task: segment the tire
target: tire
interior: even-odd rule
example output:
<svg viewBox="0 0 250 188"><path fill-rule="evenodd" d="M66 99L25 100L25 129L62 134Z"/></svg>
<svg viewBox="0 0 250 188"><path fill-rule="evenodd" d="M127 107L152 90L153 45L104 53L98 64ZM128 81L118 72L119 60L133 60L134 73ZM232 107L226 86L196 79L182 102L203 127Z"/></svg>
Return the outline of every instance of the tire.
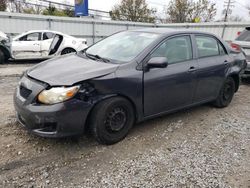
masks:
<svg viewBox="0 0 250 188"><path fill-rule="evenodd" d="M219 95L215 101L214 104L216 107L221 108L227 107L231 102L233 98L235 91L235 82L233 78L232 77L228 77L224 83L220 91Z"/></svg>
<svg viewBox="0 0 250 188"><path fill-rule="evenodd" d="M1 64L5 63L5 59L6 59L4 54L0 49L0 64Z"/></svg>
<svg viewBox="0 0 250 188"><path fill-rule="evenodd" d="M63 55L76 52L74 49L70 48L64 48L66 49L62 50L61 55Z"/></svg>
<svg viewBox="0 0 250 188"><path fill-rule="evenodd" d="M98 143L108 145L114 144L120 141L125 138L129 131L132 127L134 123L135 119L135 115L134 110L130 102L123 98L119 97L117 97L113 98L107 99L103 101L96 105L91 113L90 122L90 129L92 134Z"/></svg>

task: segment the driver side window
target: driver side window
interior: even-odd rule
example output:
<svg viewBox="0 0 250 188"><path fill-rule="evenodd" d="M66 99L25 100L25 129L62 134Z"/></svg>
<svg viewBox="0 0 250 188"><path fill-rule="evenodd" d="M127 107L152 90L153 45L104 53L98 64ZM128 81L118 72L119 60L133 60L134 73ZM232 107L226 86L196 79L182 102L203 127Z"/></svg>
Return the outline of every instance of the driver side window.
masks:
<svg viewBox="0 0 250 188"><path fill-rule="evenodd" d="M151 57L165 57L168 59L168 63L171 64L179 62L186 61L192 59L192 49L191 40L189 36L177 36L179 37L174 37L163 42L151 55Z"/></svg>
<svg viewBox="0 0 250 188"><path fill-rule="evenodd" d="M19 41L40 41L41 39L41 33L37 32L36 33L32 33L25 35L20 38L19 37Z"/></svg>

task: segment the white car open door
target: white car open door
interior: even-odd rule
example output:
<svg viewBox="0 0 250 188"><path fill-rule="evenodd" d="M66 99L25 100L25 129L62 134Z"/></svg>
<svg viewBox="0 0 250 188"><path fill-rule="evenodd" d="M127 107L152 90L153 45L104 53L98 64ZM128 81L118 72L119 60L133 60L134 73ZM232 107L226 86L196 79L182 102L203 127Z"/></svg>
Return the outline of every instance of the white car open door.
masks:
<svg viewBox="0 0 250 188"><path fill-rule="evenodd" d="M54 36L54 37L49 49L49 56L57 55L55 54L57 53L59 48L63 41L63 36L58 34L57 34L55 35Z"/></svg>
<svg viewBox="0 0 250 188"><path fill-rule="evenodd" d="M13 41L12 40L11 49L12 55L14 59L34 59L41 58L41 33L39 32L33 32L35 33L30 33L20 37L21 38L18 38Z"/></svg>
<svg viewBox="0 0 250 188"><path fill-rule="evenodd" d="M45 32L42 34L41 49L41 53L42 57L46 58L47 57L49 56L50 48L51 45L55 35L56 35L55 33L51 32Z"/></svg>

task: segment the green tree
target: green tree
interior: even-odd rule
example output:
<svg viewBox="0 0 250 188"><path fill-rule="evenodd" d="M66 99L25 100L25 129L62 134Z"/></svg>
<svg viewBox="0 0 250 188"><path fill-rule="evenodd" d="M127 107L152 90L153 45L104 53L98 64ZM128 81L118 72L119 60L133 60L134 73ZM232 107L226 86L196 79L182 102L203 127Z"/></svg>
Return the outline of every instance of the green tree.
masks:
<svg viewBox="0 0 250 188"><path fill-rule="evenodd" d="M66 8L61 10L56 8L55 6L49 6L49 7L43 10L42 14L45 15L59 16L70 17L74 17L74 10L70 8Z"/></svg>
<svg viewBox="0 0 250 188"><path fill-rule="evenodd" d="M64 9L63 10L64 14L69 17L74 17L75 16L74 9L68 7Z"/></svg>
<svg viewBox="0 0 250 188"><path fill-rule="evenodd" d="M122 20L140 22L151 22L151 23L155 21L155 15L156 10L152 9L149 8L147 2L146 4L145 0L122 0L120 4L115 5L110 13L112 20Z"/></svg>
<svg viewBox="0 0 250 188"><path fill-rule="evenodd" d="M192 4L191 1L187 0L171 0L168 7L166 12L169 17L169 21L175 23L181 23L186 22L188 17L191 13L192 10L191 9Z"/></svg>
<svg viewBox="0 0 250 188"><path fill-rule="evenodd" d="M33 7L24 7L22 11L24 12L22 13L29 14L37 14L35 8Z"/></svg>
<svg viewBox="0 0 250 188"><path fill-rule="evenodd" d="M212 3L208 0L200 0L196 1L190 0L171 0L171 1L166 11L170 22L178 23L191 22L195 22L195 20L199 20L203 22L207 22L213 20L216 14L216 10L215 3Z"/></svg>
<svg viewBox="0 0 250 188"><path fill-rule="evenodd" d="M54 6L49 6L49 7L43 10L42 14L44 15L59 16L67 16L64 12L58 9Z"/></svg>
<svg viewBox="0 0 250 188"><path fill-rule="evenodd" d="M7 1L5 0L0 0L0 11L5 11L7 7Z"/></svg>

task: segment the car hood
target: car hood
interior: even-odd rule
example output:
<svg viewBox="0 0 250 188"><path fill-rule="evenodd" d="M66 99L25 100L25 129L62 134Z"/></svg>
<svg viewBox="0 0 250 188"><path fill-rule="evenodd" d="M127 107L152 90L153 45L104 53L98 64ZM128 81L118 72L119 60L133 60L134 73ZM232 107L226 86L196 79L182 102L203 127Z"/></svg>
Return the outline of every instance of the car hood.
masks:
<svg viewBox="0 0 250 188"><path fill-rule="evenodd" d="M71 54L48 60L33 67L27 71L28 76L35 79L40 81L45 82L52 86L63 86L61 85L67 86L72 85L78 82L86 80L93 78L99 77L115 72L119 65L115 64L107 63L96 61L82 57L76 54Z"/></svg>

